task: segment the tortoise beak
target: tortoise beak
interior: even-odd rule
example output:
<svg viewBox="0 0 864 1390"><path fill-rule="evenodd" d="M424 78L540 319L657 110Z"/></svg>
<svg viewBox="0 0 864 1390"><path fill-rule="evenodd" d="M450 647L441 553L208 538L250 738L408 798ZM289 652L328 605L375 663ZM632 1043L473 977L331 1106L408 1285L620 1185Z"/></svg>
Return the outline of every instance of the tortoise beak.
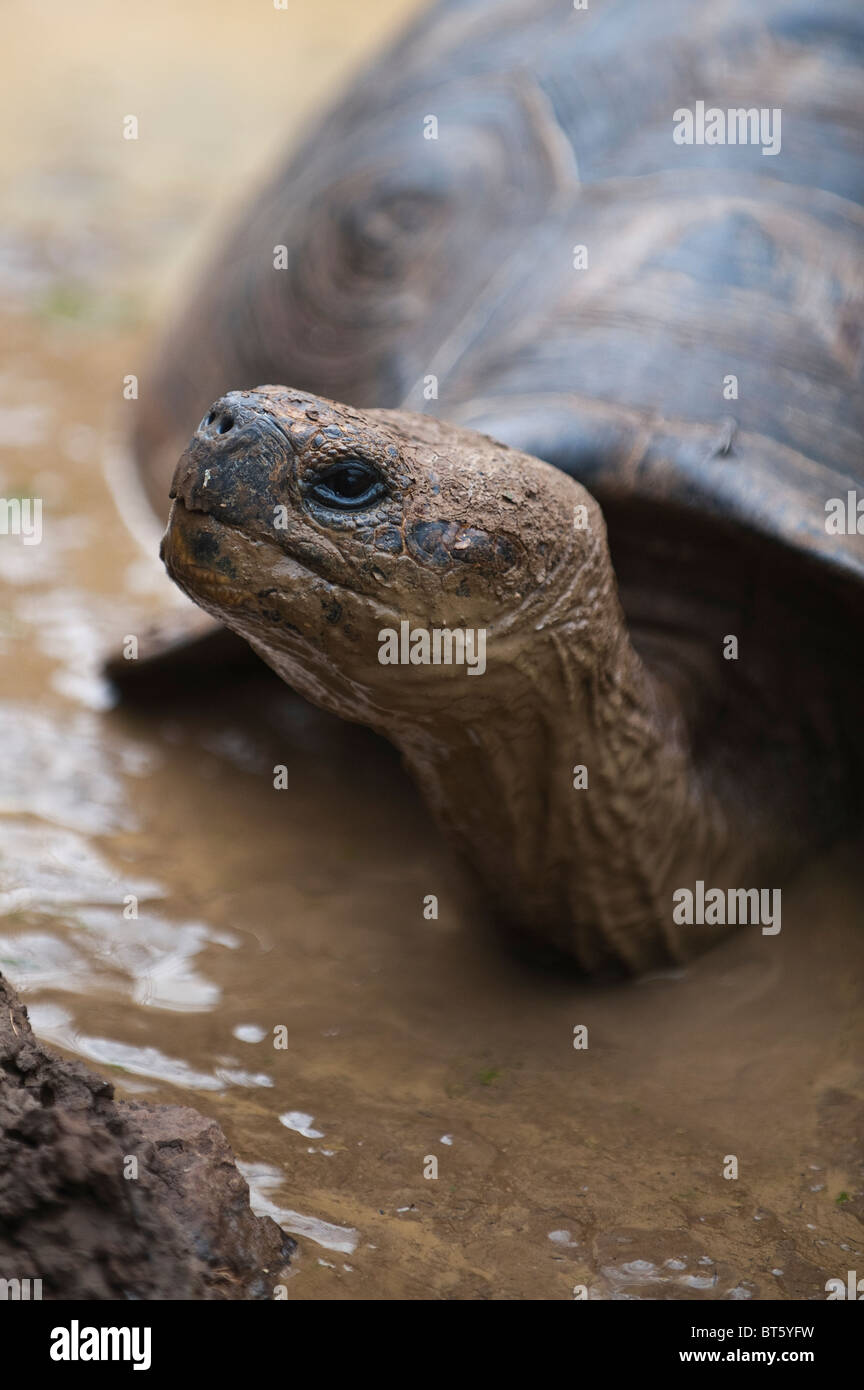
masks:
<svg viewBox="0 0 864 1390"><path fill-rule="evenodd" d="M270 415L252 393L232 392L217 401L202 421L177 464L169 496L182 503L187 511L211 514L220 521L242 527L260 517L265 506L274 468L284 463L289 445L284 435L275 426Z"/></svg>
<svg viewBox="0 0 864 1390"><path fill-rule="evenodd" d="M170 577L197 602L209 600L221 610L244 607L248 599L248 588L237 562L237 531L223 525L218 519L199 510L189 510L180 498L174 501L165 533L160 544L160 556Z"/></svg>

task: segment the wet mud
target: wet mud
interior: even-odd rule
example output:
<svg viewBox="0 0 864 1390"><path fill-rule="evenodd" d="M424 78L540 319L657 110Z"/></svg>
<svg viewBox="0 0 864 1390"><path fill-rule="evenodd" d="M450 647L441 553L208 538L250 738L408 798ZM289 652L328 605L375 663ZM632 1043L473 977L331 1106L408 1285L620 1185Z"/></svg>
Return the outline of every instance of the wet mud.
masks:
<svg viewBox="0 0 864 1390"><path fill-rule="evenodd" d="M23 1005L0 976L0 1278L13 1282L24 1298L95 1300L188 1299L272 1299L295 1245L270 1217L252 1215L247 1184L238 1172L225 1137L214 1121L185 1106L150 1106L142 1102L115 1102L113 1085L78 1062L63 1060L34 1038Z"/></svg>

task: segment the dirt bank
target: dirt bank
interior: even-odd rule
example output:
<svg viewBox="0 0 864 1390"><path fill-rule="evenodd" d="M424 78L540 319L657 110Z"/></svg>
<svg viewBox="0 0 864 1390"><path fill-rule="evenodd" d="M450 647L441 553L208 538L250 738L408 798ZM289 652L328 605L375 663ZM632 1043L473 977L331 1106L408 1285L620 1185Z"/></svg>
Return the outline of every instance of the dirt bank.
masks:
<svg viewBox="0 0 864 1390"><path fill-rule="evenodd" d="M0 1279L41 1279L43 1299L267 1299L295 1245L269 1217L255 1217L251 1211L247 1184L235 1167L234 1157L220 1126L186 1106L155 1106L114 1100L113 1086L80 1063L65 1060L41 1045L32 1034L26 1010L5 980L0 976Z"/></svg>

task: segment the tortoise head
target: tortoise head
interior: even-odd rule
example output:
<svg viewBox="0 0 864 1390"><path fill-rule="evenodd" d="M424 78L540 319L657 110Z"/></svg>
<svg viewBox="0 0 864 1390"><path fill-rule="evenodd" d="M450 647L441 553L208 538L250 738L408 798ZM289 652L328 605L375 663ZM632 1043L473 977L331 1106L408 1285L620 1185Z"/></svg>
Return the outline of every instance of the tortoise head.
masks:
<svg viewBox="0 0 864 1390"><path fill-rule="evenodd" d="M316 702L363 723L386 724L386 713L464 700L466 685L489 692L496 671L511 667L545 628L564 617L585 633L591 624L578 622L579 592L596 604L599 591L608 587L603 521L594 500L562 472L474 432L443 424L431 417L395 411L357 410L288 388L266 386L225 395L208 411L178 465L171 494L175 500L161 551L170 575L194 600L247 639L286 680ZM491 682L466 681L467 674L493 675Z"/></svg>

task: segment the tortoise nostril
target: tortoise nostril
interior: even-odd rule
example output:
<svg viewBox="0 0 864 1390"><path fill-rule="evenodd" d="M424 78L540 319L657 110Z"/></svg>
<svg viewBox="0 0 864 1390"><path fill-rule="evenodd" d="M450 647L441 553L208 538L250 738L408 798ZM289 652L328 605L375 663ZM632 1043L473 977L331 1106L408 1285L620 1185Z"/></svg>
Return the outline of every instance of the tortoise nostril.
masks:
<svg viewBox="0 0 864 1390"><path fill-rule="evenodd" d="M226 435L234 429L236 422L235 414L230 407L221 406L217 403L210 410L199 426L200 430L211 437L215 434Z"/></svg>

